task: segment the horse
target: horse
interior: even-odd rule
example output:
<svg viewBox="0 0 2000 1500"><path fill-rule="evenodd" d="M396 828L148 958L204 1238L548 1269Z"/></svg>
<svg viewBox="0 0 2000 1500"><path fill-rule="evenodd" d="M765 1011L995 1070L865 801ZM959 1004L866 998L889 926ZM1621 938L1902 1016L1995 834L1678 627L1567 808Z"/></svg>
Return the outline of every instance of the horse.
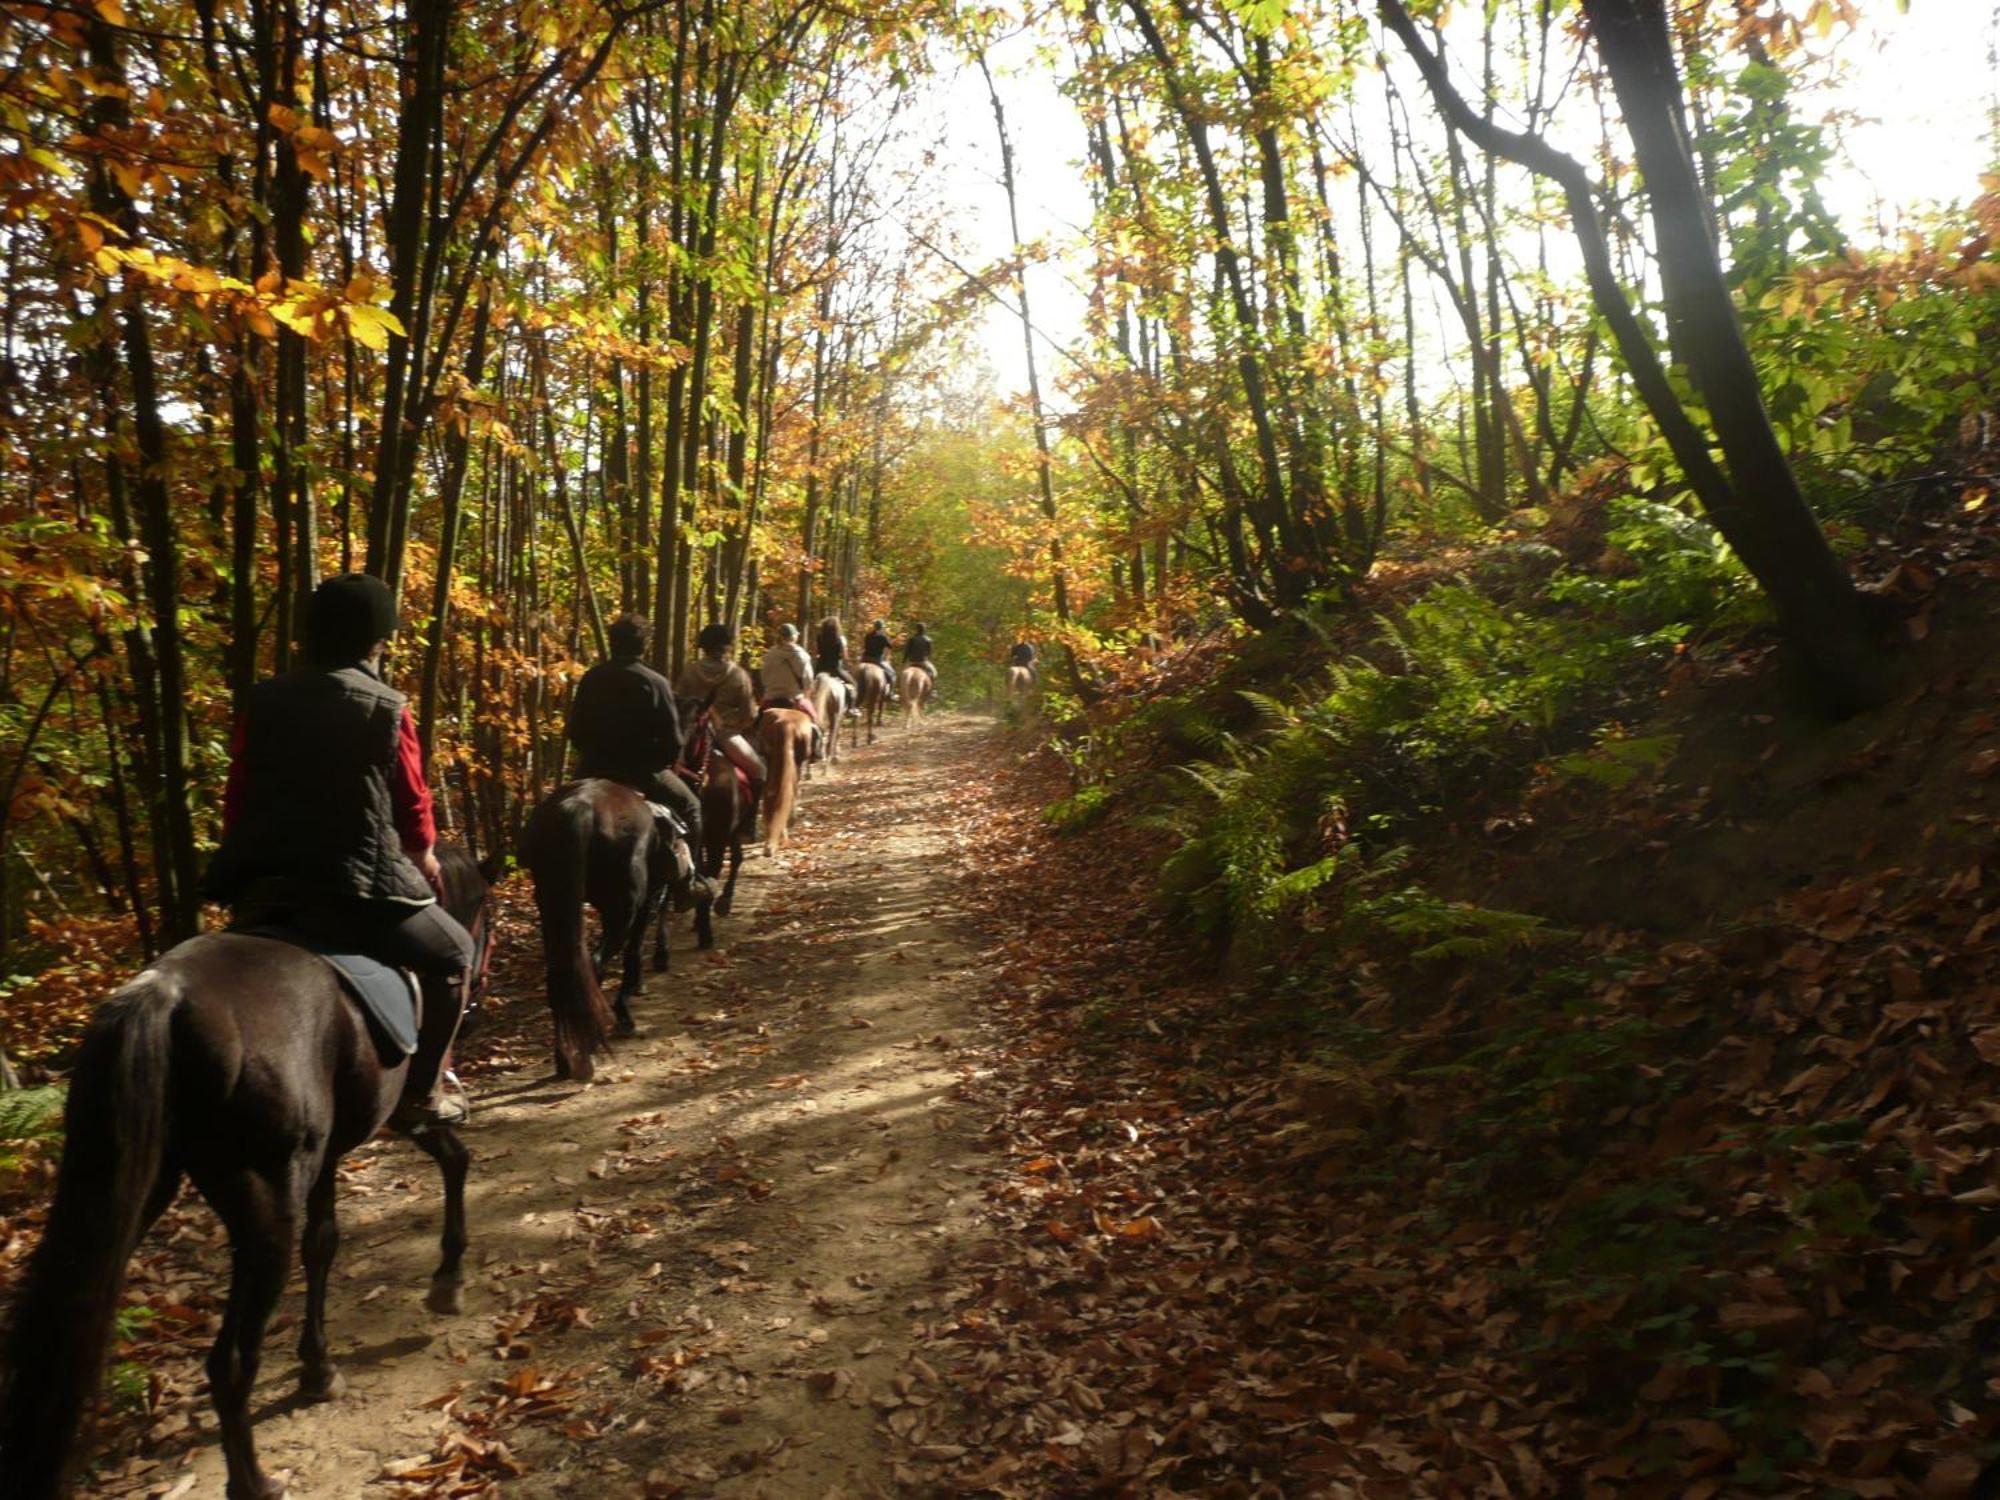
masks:
<svg viewBox="0 0 2000 1500"><path fill-rule="evenodd" d="M697 944L705 950L714 944L712 914L729 915L733 906L733 895L743 859L743 842L754 833L758 789L753 782L746 787L716 733L706 710L697 713L682 764L701 769L690 773L698 782L702 813L703 846L698 859L699 873L713 882L721 877L726 858L729 872L719 894L704 892L698 897L696 907Z"/></svg>
<svg viewBox="0 0 2000 1500"><path fill-rule="evenodd" d="M668 969L667 898L674 863L673 848L640 792L604 778L584 778L557 789L532 814L522 839L521 860L532 874L545 951L548 997L554 1024L555 1076L587 1081L612 1036L630 1036L637 1030L629 1007L642 982L641 954L648 925L654 929L654 970ZM623 953L621 980L613 1005L608 1008L600 984L613 954ZM584 903L597 909L602 930L595 953L588 950Z"/></svg>
<svg viewBox="0 0 2000 1500"><path fill-rule="evenodd" d="M920 666L906 665L901 672L900 690L904 706L904 725L906 730L914 729L920 724L925 706L934 686L932 676Z"/></svg>
<svg viewBox="0 0 2000 1500"><path fill-rule="evenodd" d="M822 728L824 761L830 766L838 765L837 743L839 730L850 700L850 691L845 681L836 674L821 672L816 675L807 698Z"/></svg>
<svg viewBox="0 0 2000 1500"><path fill-rule="evenodd" d="M885 717L891 680L887 666L873 662L863 662L857 671L860 719L855 728L855 738L857 748L864 723L869 745L874 744L876 729Z"/></svg>
<svg viewBox="0 0 2000 1500"><path fill-rule="evenodd" d="M1009 666L1007 678L1006 691L1008 703L1025 706L1032 695L1035 687L1035 676L1033 670L1023 665L1015 664Z"/></svg>
<svg viewBox="0 0 2000 1500"><path fill-rule="evenodd" d="M765 709L757 724L758 747L763 755L769 772L764 794L765 854L774 854L785 846L801 780L810 753L814 726L808 715L793 709Z"/></svg>
<svg viewBox="0 0 2000 1500"><path fill-rule="evenodd" d="M382 1127L401 1097L409 1060L386 1059L360 1007L324 958L273 936L221 932L197 936L168 951L99 1006L84 1035L69 1086L61 1164L46 1227L16 1297L6 1344L0 1418L0 1492L10 1500L50 1500L60 1492L84 1407L95 1388L113 1329L128 1261L145 1233L189 1178L226 1225L233 1267L226 1312L206 1364L227 1467L229 1500L278 1500L285 1488L264 1475L256 1456L250 1410L267 1323L286 1282L294 1244L307 1274L299 1394L306 1401L330 1400L344 1389L324 1336L329 1276L338 1243L335 1199L338 1162ZM461 1313L468 1152L452 1131L440 1126L411 1137L442 1169L445 1203L441 1254L425 1304L439 1315ZM481 938L490 867L475 867L463 849L441 849L446 907Z"/></svg>

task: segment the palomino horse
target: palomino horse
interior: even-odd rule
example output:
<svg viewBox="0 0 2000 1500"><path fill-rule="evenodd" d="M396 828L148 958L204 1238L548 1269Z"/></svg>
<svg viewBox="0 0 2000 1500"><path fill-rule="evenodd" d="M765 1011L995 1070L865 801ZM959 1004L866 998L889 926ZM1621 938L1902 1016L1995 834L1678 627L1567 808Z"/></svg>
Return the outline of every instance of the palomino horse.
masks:
<svg viewBox="0 0 2000 1500"><path fill-rule="evenodd" d="M786 843L802 777L812 747L813 723L809 716L795 709L765 709L757 726L758 747L768 767L768 779L764 794L765 848L767 855L777 853Z"/></svg>
<svg viewBox="0 0 2000 1500"><path fill-rule="evenodd" d="M920 666L908 665L903 668L900 679L900 690L904 706L904 723L906 730L913 729L921 723L925 706L934 686L932 676Z"/></svg>
<svg viewBox="0 0 2000 1500"><path fill-rule="evenodd" d="M1008 703L1025 706L1032 696L1035 686L1035 676L1030 668L1016 664L1008 668L1006 691Z"/></svg>
<svg viewBox="0 0 2000 1500"><path fill-rule="evenodd" d="M824 760L830 767L838 764L838 734L849 704L849 689L844 680L833 674L822 672L816 675L807 697L822 730Z"/></svg>
<svg viewBox="0 0 2000 1500"><path fill-rule="evenodd" d="M225 932L198 936L167 952L98 1008L85 1035L69 1085L61 1166L46 1228L16 1295L4 1362L5 1402L0 1408L0 1492L10 1500L50 1500L60 1492L83 1408L96 1387L132 1251L188 1177L222 1220L231 1244L232 1276L226 1311L207 1366L233 1500L278 1500L285 1488L265 1475L256 1456L250 1411L265 1331L297 1244L306 1271L306 1302L299 1347L303 1399L330 1400L343 1389L324 1336L328 1280L338 1243L335 1202L337 1164L381 1127L402 1095L408 1060L386 1061L366 1018L326 960L274 937ZM412 1138L442 1169L445 1199L442 1257L425 1301L437 1313L461 1312L466 1150L451 1130L437 1127ZM488 881L461 849L442 849L447 909L476 931Z"/></svg>
<svg viewBox="0 0 2000 1500"><path fill-rule="evenodd" d="M857 724L855 732L857 744L864 724L869 745L874 743L876 730L884 718L888 702L891 678L887 666L872 662L864 662L857 670L861 724Z"/></svg>
<svg viewBox="0 0 2000 1500"><path fill-rule="evenodd" d="M701 768L699 774L688 772L698 782L702 813L703 846L698 859L699 873L712 881L721 877L726 858L729 873L719 895L707 890L696 899L696 928L698 945L706 950L714 944L712 914L730 915L745 842L754 830L759 787L740 775L715 731L713 721L705 710L696 716L682 764Z"/></svg>
<svg viewBox="0 0 2000 1500"><path fill-rule="evenodd" d="M654 927L654 967L663 972L668 966L666 898L674 868L673 849L640 793L616 781L589 777L558 788L531 816L522 840L522 859L533 878L545 952L549 1004L553 1015L555 1075L587 1081L594 1074L594 1058L608 1050L610 1036L630 1036L635 1028L629 1004L642 982L641 955L648 923ZM613 955L623 952L623 969L614 1005L608 1010L600 983ZM588 951L584 903L597 909L602 927L596 952Z"/></svg>

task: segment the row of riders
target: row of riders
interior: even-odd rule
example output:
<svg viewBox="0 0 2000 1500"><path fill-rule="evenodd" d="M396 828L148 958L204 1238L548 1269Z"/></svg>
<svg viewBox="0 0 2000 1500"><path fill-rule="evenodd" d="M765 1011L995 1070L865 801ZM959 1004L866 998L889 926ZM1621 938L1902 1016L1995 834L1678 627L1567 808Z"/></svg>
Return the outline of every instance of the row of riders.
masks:
<svg viewBox="0 0 2000 1500"><path fill-rule="evenodd" d="M0 1500L51 1500L63 1492L79 1427L112 1336L127 1263L141 1237L189 1180L223 1220L232 1248L232 1284L207 1369L221 1432L229 1500L276 1500L284 1491L258 1464L249 1414L265 1330L298 1246L307 1281L299 1347L302 1399L331 1399L342 1387L324 1336L328 1278L338 1242L335 1197L338 1161L387 1124L439 1162L445 1187L442 1257L425 1303L436 1313L461 1310L468 1153L453 1131L465 1108L443 1084L456 1031L486 968L490 866L439 840L418 738L405 699L382 679L382 661L398 620L393 592L372 576L329 578L312 596L305 623L305 668L259 683L248 696L233 744L220 843L203 894L232 908L232 926L173 948L97 1009L70 1074L62 1165L42 1236L16 1293L0 1365ZM644 661L646 622L627 615L611 628L611 655L579 682L569 725L580 773L532 815L522 845L542 913L560 1072L583 1077L613 1026L626 1030L645 923L659 915L656 963L663 968L665 897L696 906L699 940L710 943L709 907L728 911L711 884L728 849L737 865L762 792L769 840L781 843L796 782L822 740L830 758L851 691L870 732L893 696L915 716L935 685L934 649L920 624L904 646L900 682L891 674L891 641L877 620L852 668L836 621L822 626L809 659L787 625L762 664L763 692L731 655L731 631L712 624L674 692ZM614 1023L596 983L616 937L628 959ZM399 1017L372 996L401 969L418 980ZM583 901L598 906L606 937L594 955L585 950Z"/></svg>

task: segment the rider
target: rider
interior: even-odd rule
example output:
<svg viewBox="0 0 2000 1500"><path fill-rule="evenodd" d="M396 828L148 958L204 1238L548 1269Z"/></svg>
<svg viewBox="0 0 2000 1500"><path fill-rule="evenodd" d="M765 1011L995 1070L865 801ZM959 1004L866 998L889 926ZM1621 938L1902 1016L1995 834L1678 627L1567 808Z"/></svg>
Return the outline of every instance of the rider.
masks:
<svg viewBox="0 0 2000 1500"><path fill-rule="evenodd" d="M887 699L892 702L896 699L896 675L890 665L889 656L893 648L892 640L886 630L886 622L879 618L874 620L862 643L863 659L864 664L872 663L878 667L887 683Z"/></svg>
<svg viewBox="0 0 2000 1500"><path fill-rule="evenodd" d="M1009 665L1025 668L1033 676L1037 676L1036 657L1036 649L1032 642L1024 639L1017 642L1010 652Z"/></svg>
<svg viewBox="0 0 2000 1500"><path fill-rule="evenodd" d="M913 631L904 648L903 659L906 666L915 666L923 669L930 678L932 690L936 687L937 675L933 644L922 621L913 624Z"/></svg>
<svg viewBox="0 0 2000 1500"><path fill-rule="evenodd" d="M610 658L591 667L577 684L569 712L566 736L577 751L576 777L602 777L631 787L651 802L665 806L684 827L691 856L701 849L700 804L695 792L672 770L681 755L683 738L670 686L664 676L641 661L650 637L649 621L629 612L614 620L609 629Z"/></svg>
<svg viewBox="0 0 2000 1500"><path fill-rule="evenodd" d="M767 651L761 666L765 706L804 708L812 677L812 662L798 642L798 631L795 625L786 622L778 627L776 639Z"/></svg>
<svg viewBox="0 0 2000 1500"><path fill-rule="evenodd" d="M855 677L847 662L847 645L837 617L830 615L823 620L818 629L815 646L814 668L816 672L836 676L847 685L847 712L851 715L857 711L858 687Z"/></svg>
<svg viewBox="0 0 2000 1500"><path fill-rule="evenodd" d="M437 900L441 884L432 800L425 780L421 747L405 698L380 679L383 654L398 625L394 593L370 574L354 573L329 578L318 586L305 610L303 667L253 687L235 731L224 798L224 837L203 882L203 895L234 906L236 926L278 920L330 948L346 948L418 973L423 987L423 1017L401 1100L389 1123L414 1133L464 1120L464 1103L439 1097L444 1063L461 1020L474 949L472 936Z"/></svg>
<svg viewBox="0 0 2000 1500"><path fill-rule="evenodd" d="M766 768L750 737L759 716L755 689L747 670L729 658L735 635L729 625L717 621L701 629L696 639L700 655L685 666L676 685L676 694L683 704L706 705L725 753L761 786Z"/></svg>

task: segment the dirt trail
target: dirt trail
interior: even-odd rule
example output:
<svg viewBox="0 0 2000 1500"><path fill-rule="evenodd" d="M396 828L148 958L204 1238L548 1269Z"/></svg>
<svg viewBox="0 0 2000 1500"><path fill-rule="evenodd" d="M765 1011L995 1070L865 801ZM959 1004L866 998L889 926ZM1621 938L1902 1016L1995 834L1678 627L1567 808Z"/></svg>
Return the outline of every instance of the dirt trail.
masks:
<svg viewBox="0 0 2000 1500"><path fill-rule="evenodd" d="M297 1278L266 1347L258 1433L267 1468L288 1473L294 1500L487 1493L483 1480L509 1495L861 1497L893 1491L899 1454L922 1453L936 1377L912 1351L945 1246L969 1228L978 1178L977 1125L953 1099L968 1062L975 949L945 904L951 853L942 820L926 820L987 730L980 720L947 717L912 739L898 731L807 786L797 845L776 861L753 852L714 953L695 952L687 919L676 920L671 973L651 976L635 1010L642 1028L589 1088L548 1081L535 954L515 953L486 1050L518 1046L518 1064L467 1069L476 1104L466 1313L440 1320L420 1305L435 1247L439 1192L431 1165L400 1142L359 1152L347 1181L329 1332L349 1388L336 1404L294 1409ZM101 1494L221 1496L222 1467L206 1402L192 1404L197 1423ZM186 1266L213 1281L223 1269L212 1241ZM197 1240L206 1214L176 1217Z"/></svg>

